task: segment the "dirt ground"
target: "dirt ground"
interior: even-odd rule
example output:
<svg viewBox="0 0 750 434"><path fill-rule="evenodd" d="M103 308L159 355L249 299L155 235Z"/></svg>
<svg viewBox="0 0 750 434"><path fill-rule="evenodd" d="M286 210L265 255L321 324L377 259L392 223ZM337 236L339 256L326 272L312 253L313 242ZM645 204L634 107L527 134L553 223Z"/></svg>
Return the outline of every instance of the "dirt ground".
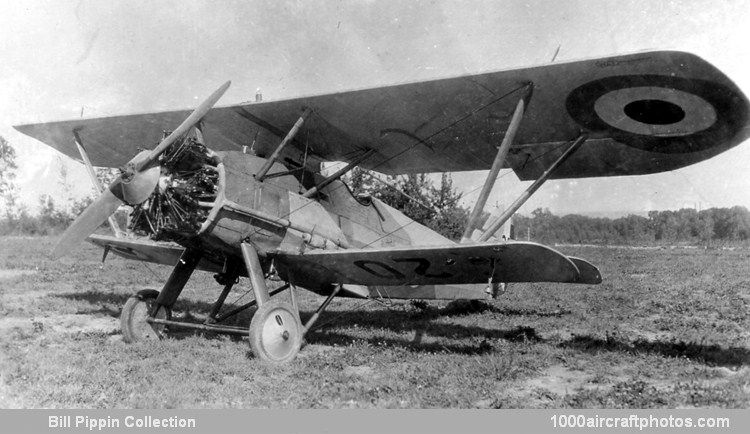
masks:
<svg viewBox="0 0 750 434"><path fill-rule="evenodd" d="M50 261L47 256L56 239L46 238L0 237L0 408L59 407L105 408L244 407L299 408L383 407L534 408L750 407L750 250L716 250L673 248L647 249L559 246L564 253L589 259L600 267L605 281L600 285L513 284L497 301L470 303L335 300L297 359L287 366L269 367L252 358L246 340L205 333L172 333L170 338L154 343L125 344L121 339L118 317L123 304L136 289L160 287L170 270L165 267L134 262L111 256L102 267L100 250L86 244L60 261ZM197 273L183 293L176 310L177 317L193 321L202 320L221 289L207 273ZM303 318L312 313L323 298L306 292L300 294ZM227 299L242 304L252 297L244 281ZM246 326L250 312L235 322Z"/></svg>

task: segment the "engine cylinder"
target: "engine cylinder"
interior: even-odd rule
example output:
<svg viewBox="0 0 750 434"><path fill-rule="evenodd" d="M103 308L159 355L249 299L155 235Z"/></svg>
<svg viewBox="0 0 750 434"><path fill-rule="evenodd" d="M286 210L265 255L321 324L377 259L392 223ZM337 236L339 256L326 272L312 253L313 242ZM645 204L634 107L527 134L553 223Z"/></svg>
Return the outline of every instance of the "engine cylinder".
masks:
<svg viewBox="0 0 750 434"><path fill-rule="evenodd" d="M200 230L217 198L219 187L218 159L214 153L193 138L187 138L174 144L159 158L160 174L158 183L151 195L143 202L135 206L131 216L129 229L138 235L149 236L152 240L183 242L196 236Z"/></svg>

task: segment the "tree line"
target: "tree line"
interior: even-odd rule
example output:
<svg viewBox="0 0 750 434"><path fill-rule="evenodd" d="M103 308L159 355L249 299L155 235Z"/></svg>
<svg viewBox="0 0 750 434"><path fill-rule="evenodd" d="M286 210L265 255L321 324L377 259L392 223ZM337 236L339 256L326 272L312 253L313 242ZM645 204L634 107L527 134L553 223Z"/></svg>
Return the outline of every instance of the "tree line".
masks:
<svg viewBox="0 0 750 434"><path fill-rule="evenodd" d="M15 172L18 168L15 161L16 157L14 148L8 143L6 139L0 136L0 235L50 235L60 233L65 230L80 213L94 200L95 196L89 196L77 199L70 198L70 187L67 182L67 173L64 167L61 167L58 181L68 193L68 199L56 200L49 195L43 195L38 199L39 203L38 213L30 213L28 209L18 201L18 193L15 183ZM115 177L115 170L108 168L96 168L96 175L105 186Z"/></svg>
<svg viewBox="0 0 750 434"><path fill-rule="evenodd" d="M546 243L619 244L652 244L685 243L707 245L714 243L725 243L746 242L750 237L750 212L746 207L737 206L729 208L711 208L700 211L694 209L686 208L675 211L650 211L647 216L633 215L612 219L574 215L556 216L547 209L540 208L533 211L530 216L516 215L513 220L513 225L516 239L526 239Z"/></svg>

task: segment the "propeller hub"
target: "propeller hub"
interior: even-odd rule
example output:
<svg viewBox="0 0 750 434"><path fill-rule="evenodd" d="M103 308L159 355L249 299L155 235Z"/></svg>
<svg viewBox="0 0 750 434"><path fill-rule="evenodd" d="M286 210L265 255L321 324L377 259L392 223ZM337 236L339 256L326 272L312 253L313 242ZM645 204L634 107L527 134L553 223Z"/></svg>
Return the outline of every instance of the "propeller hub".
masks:
<svg viewBox="0 0 750 434"><path fill-rule="evenodd" d="M138 162L143 160L149 153L149 151L142 151L123 167L120 177L111 184L109 189L117 198L130 205L136 205L145 201L151 194L157 186L161 172L160 167L156 166L150 167L136 171L135 169Z"/></svg>
<svg viewBox="0 0 750 434"><path fill-rule="evenodd" d="M120 179L126 183L130 182L137 172L136 172L134 164L130 161L124 166L120 168Z"/></svg>

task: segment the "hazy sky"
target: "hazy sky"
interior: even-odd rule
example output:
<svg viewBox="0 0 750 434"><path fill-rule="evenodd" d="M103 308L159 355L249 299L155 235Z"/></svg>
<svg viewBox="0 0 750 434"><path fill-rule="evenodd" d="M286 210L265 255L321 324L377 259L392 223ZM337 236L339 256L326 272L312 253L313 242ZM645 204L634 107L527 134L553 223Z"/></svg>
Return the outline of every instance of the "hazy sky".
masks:
<svg viewBox="0 0 750 434"><path fill-rule="evenodd" d="M47 192L60 197L58 159L68 167L68 180L80 190L90 188L81 165L12 130L11 125L74 118L82 114L87 117L192 107L228 78L234 82L220 104L249 101L260 87L265 100L547 63L560 45L558 61L654 49L675 49L697 53L726 73L748 95L750 88L750 1L468 1L316 1L215 1L54 1L3 2L0 18L0 133L16 147L21 168L17 177L24 201L33 203L37 194ZM658 175L548 182L520 212L546 205L555 213L641 211L689 206L750 206L750 145L745 143L719 156L685 169ZM510 202L524 186L511 172L502 172L490 202ZM453 177L472 202L483 179L477 172L457 173Z"/></svg>

